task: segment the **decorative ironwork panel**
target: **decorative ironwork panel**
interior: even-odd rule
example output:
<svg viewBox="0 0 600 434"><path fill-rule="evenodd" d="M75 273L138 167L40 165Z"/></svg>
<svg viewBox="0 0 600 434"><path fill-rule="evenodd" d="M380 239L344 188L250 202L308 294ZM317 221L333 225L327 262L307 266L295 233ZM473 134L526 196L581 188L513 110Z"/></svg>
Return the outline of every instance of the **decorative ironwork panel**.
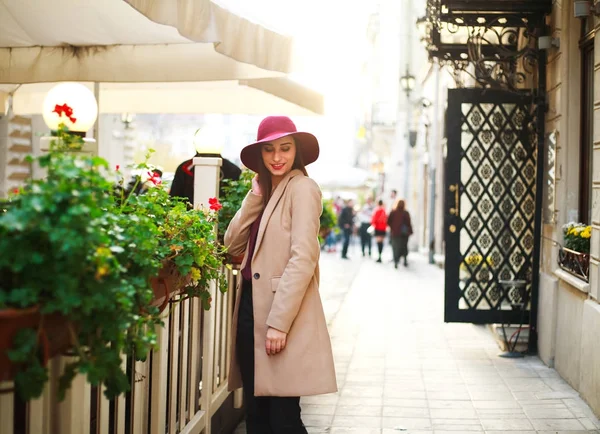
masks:
<svg viewBox="0 0 600 434"><path fill-rule="evenodd" d="M536 180L536 161L537 155L532 127L534 109L531 94L520 95L508 92L477 89L454 89L449 91L448 116L448 150L446 222L446 322L505 323L522 319L518 305L530 310L528 297L531 292L534 239ZM525 291L518 291L505 282L525 280Z"/></svg>

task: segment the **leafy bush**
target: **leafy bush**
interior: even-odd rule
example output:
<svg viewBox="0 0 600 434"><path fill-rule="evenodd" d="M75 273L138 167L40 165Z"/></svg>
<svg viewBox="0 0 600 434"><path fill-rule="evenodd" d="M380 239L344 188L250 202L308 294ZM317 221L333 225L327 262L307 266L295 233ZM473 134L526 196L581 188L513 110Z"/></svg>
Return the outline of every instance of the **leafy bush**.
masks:
<svg viewBox="0 0 600 434"><path fill-rule="evenodd" d="M330 230L337 227L337 218L333 204L333 200L323 200L323 211L320 217L320 225L321 229L325 229Z"/></svg>
<svg viewBox="0 0 600 434"><path fill-rule="evenodd" d="M157 308L152 306L154 296L149 281L169 262L173 263L181 274L190 277L191 284L185 290L185 296L200 296L205 310L210 307L209 283L217 278L222 292L226 289L225 277L219 273L224 249L216 242L215 211L221 206L213 200L212 210L190 210L183 201L171 198L157 182L142 195L125 195L123 188L116 188L106 175L109 171L107 161L97 157L83 157L62 152L77 150L73 147L64 148L58 139L50 153L37 159L48 174L45 180L33 180L11 198L0 214L0 309L38 307L43 316L57 313L66 318L73 346L72 356L59 383L61 398L77 373L84 373L92 385L104 384L109 399L129 390L130 382L122 367L123 354L142 361L156 345L155 326L162 323ZM25 400L40 396L48 376L38 357L38 338L36 330L22 329L15 338L8 357L20 367L15 379L18 394ZM137 168L148 167L146 161Z"/></svg>
<svg viewBox="0 0 600 434"><path fill-rule="evenodd" d="M243 200L252 187L252 180L254 176L254 173L248 170L243 170L239 179L240 180L224 179L223 182L223 189L224 195L220 199L222 206L219 212L218 219L218 232L219 240L223 240L225 233L230 222L240 208Z"/></svg>

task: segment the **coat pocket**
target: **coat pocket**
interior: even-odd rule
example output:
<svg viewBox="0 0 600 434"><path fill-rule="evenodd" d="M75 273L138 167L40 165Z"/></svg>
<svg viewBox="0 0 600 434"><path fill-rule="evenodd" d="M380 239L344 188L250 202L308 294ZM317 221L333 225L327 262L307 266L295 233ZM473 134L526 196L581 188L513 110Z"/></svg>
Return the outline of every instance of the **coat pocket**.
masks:
<svg viewBox="0 0 600 434"><path fill-rule="evenodd" d="M275 277L271 278L271 286L272 292L276 292L280 282L281 276L277 277Z"/></svg>

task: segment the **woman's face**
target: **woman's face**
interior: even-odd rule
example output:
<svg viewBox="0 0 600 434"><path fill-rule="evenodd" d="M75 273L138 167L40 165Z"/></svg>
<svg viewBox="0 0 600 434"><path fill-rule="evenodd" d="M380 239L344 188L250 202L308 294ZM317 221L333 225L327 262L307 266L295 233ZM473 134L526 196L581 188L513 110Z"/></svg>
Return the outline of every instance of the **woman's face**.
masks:
<svg viewBox="0 0 600 434"><path fill-rule="evenodd" d="M296 155L296 146L293 137L288 136L273 141L269 143L265 143L262 147L262 158L265 166L272 175L274 177L282 177L292 170Z"/></svg>

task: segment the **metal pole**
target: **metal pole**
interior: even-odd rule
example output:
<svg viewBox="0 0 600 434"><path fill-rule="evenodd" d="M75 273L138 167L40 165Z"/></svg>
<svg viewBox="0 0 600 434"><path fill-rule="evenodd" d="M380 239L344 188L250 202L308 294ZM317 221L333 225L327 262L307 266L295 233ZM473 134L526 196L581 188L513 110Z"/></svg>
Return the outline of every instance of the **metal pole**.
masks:
<svg viewBox="0 0 600 434"><path fill-rule="evenodd" d="M404 184L403 199L408 201L409 197L410 167L411 166L410 157L410 98L409 96L410 92L408 89L406 93L407 98L406 109L406 116L405 131L406 137L405 144L404 167L405 171L404 176ZM407 69L407 77L408 75L408 67Z"/></svg>
<svg viewBox="0 0 600 434"><path fill-rule="evenodd" d="M101 118L100 111L100 83L96 82L94 82L94 93L98 106L98 116L93 128L93 137L96 141L99 150L100 143L99 139L100 133L99 135L100 127L100 116Z"/></svg>
<svg viewBox="0 0 600 434"><path fill-rule="evenodd" d="M536 180L536 200L534 230L534 243L532 263L532 283L529 338L528 347L529 352L534 354L537 353L537 322L539 298L540 262L542 243L541 237L542 233L543 198L544 184L545 136L545 117L547 109L546 100L546 73L547 53L543 50L538 50L538 89L536 97L537 107L537 157ZM547 34L543 18L540 23L543 30L542 35Z"/></svg>
<svg viewBox="0 0 600 434"><path fill-rule="evenodd" d="M400 46L401 52L405 54L406 75L407 79L406 98L406 128L405 132L406 136L405 144L404 163L403 167L405 172L404 176L403 197L404 200L409 200L409 193L411 157L410 152L410 112L411 108L410 93L411 92L409 80L409 67L412 57L412 31L414 26L413 13L413 4L412 0L405 0L405 6L404 10L405 16L405 39L401 37Z"/></svg>
<svg viewBox="0 0 600 434"><path fill-rule="evenodd" d="M429 263L434 265L435 245L435 225L436 191L436 166L437 148L440 144L439 135L439 85L440 79L439 68L439 63L434 59L434 75L435 79L434 83L435 95L433 105L434 110L432 134L429 147L429 182L430 184L428 218L429 238Z"/></svg>

